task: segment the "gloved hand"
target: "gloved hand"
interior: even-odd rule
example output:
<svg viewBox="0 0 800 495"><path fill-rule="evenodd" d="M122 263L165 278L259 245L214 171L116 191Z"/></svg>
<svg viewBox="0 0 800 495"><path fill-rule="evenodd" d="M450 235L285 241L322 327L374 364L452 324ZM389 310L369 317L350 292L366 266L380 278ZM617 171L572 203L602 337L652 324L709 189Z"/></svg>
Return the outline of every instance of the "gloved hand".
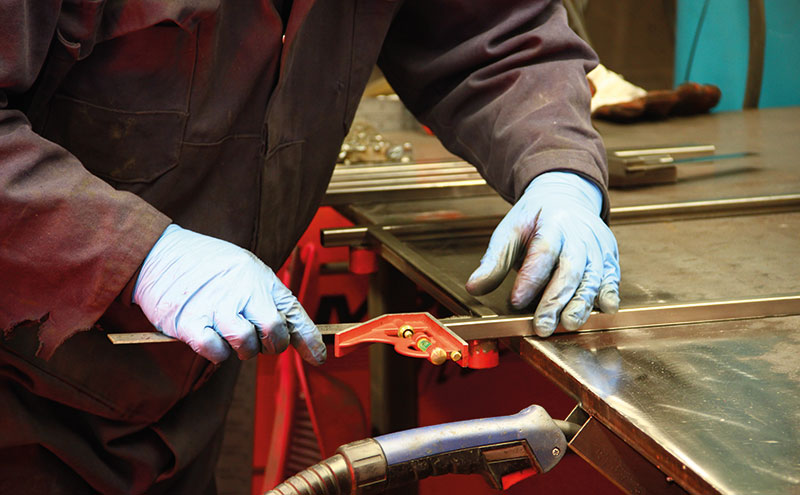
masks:
<svg viewBox="0 0 800 495"><path fill-rule="evenodd" d="M174 224L167 227L144 261L133 294L134 302L139 305L150 322L161 332L184 342L199 354L216 364L228 358L232 348L242 360L253 357L262 349L268 353L281 353L291 343L305 360L313 364L321 364L326 359L326 349L319 332L297 300L268 267L250 252L225 241L186 230Z"/></svg>
<svg viewBox="0 0 800 495"><path fill-rule="evenodd" d="M565 172L548 172L537 177L529 185L522 196L496 228L490 240L488 248L478 267L468 280L466 287L472 295L483 295L498 287L512 267L520 267L511 294L511 305L518 310L527 307L538 294L543 293L534 316L534 328L537 335L545 337L553 333L560 320L566 329L575 330L586 322L596 300L600 309L607 313L615 313L619 306L618 290L620 275L617 244L614 235L599 216L602 205L602 194L597 186L576 174Z"/></svg>

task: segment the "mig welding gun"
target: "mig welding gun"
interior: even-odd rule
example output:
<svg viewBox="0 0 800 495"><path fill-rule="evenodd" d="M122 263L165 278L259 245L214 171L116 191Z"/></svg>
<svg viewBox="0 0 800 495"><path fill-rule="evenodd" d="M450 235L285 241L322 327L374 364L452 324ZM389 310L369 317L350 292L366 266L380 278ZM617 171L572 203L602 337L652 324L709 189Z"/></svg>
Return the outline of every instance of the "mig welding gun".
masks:
<svg viewBox="0 0 800 495"><path fill-rule="evenodd" d="M568 440L577 432L579 425L552 419L541 406L532 405L514 415L465 421L424 427L353 442L340 447L335 455L291 477L264 495L315 495L378 494L390 489L432 476L447 474L482 474L489 484L498 489L505 489L517 482L535 474L548 471L557 464L566 452Z"/></svg>

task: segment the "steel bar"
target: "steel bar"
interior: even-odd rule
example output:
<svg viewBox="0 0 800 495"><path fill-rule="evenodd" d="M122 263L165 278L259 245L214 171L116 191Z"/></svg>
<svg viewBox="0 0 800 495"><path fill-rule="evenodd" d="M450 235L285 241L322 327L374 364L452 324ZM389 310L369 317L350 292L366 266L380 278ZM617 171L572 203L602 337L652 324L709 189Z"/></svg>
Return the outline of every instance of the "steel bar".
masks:
<svg viewBox="0 0 800 495"><path fill-rule="evenodd" d="M336 168L332 177L330 186L335 186L341 181L347 182L359 180L368 182L376 178L405 177L414 177L418 180L423 180L440 175L450 175L456 173L470 173L477 178L481 178L475 167L466 162L443 163L419 163L395 166L370 166L366 167L356 166L341 166Z"/></svg>
<svg viewBox="0 0 800 495"><path fill-rule="evenodd" d="M417 176L410 175L408 176L396 175L377 178L373 177L368 180L360 180L354 177L352 180L332 182L328 189L328 193L363 191L372 191L395 190L430 185L437 186L442 183L447 186L458 185L477 185L485 183L476 173L456 172L427 177L423 179Z"/></svg>
<svg viewBox="0 0 800 495"><path fill-rule="evenodd" d="M626 308L613 315L593 312L585 325L576 331L569 331L560 326L556 330L557 334L673 325L770 317L779 316L800 315L800 294L697 303L660 305ZM464 340L518 337L533 336L532 315L500 316L487 315L480 317L450 317L440 321ZM108 334L109 339L116 344L168 342L175 340L160 333L146 332L142 333L132 333ZM326 325L317 325L323 335L332 335L356 326L356 322Z"/></svg>
<svg viewBox="0 0 800 495"><path fill-rule="evenodd" d="M774 213L800 210L800 193L790 194L709 200L622 207L611 207L609 223L613 225L647 222L665 220L691 219L750 214Z"/></svg>
<svg viewBox="0 0 800 495"><path fill-rule="evenodd" d="M135 344L158 343L172 342L178 340L174 338L158 332L135 332L131 333L108 333L108 339L114 344ZM321 334L331 336L351 328L357 324L353 323L341 323L337 324L321 324L317 326Z"/></svg>
<svg viewBox="0 0 800 495"><path fill-rule="evenodd" d="M365 183L354 184L349 182L341 185L330 190L329 195L343 195L351 193L368 193L373 192L382 193L388 191L402 191L414 189L422 189L427 190L463 186L475 186L486 185L485 181L468 176L448 176L446 180L440 181L428 181L410 180L405 182L401 182L393 179L386 181L375 180L365 184Z"/></svg>
<svg viewBox="0 0 800 495"><path fill-rule="evenodd" d="M375 226L373 232L378 230L383 231L403 240L419 240L434 239L456 235L463 236L489 236L501 219L497 217L480 217L465 219L390 225ZM353 246L368 244L367 230L373 227L358 226L340 228L324 229L320 232L322 245L326 247Z"/></svg>
<svg viewBox="0 0 800 495"><path fill-rule="evenodd" d="M736 215L774 213L800 210L800 194L791 194L660 204L611 208L609 224L618 225L669 220L705 218ZM454 233L473 236L490 235L502 217L491 216L419 223L385 225L370 227L388 232L402 239L429 239L445 237L452 237ZM327 247L367 245L367 226L356 226L343 228L324 229L321 233L322 245Z"/></svg>
<svg viewBox="0 0 800 495"><path fill-rule="evenodd" d="M386 201L386 194L396 194L395 199L402 200L404 195L424 193L428 197L432 189L437 191L453 189L456 196L469 195L471 191L489 192L490 188L474 167L465 161L398 164L336 166L326 193L325 204L342 204L356 200L364 202L374 196L375 200Z"/></svg>
<svg viewBox="0 0 800 495"><path fill-rule="evenodd" d="M404 170L420 172L447 170L468 167L475 170L473 166L467 162L462 160L456 160L452 161L447 161L404 163L376 164L365 164L339 165L335 168L332 180L341 177L351 175L372 174L372 176Z"/></svg>
<svg viewBox="0 0 800 495"><path fill-rule="evenodd" d="M609 156L622 158L654 156L671 155L675 155L675 159L687 158L712 155L716 150L716 146L709 144L703 144L699 145L680 145L672 146L650 147L615 149L608 149Z"/></svg>
<svg viewBox="0 0 800 495"><path fill-rule="evenodd" d="M415 200L423 200L428 199L433 195L438 198L459 198L495 194L493 189L482 179L467 178L469 179L447 181L412 183L379 186L367 188L363 187L342 188L326 193L323 199L323 205L339 206L357 203Z"/></svg>
<svg viewBox="0 0 800 495"><path fill-rule="evenodd" d="M132 333L108 333L107 336L110 341L114 344L124 345L125 344L139 344L175 342L177 339L158 332L134 332Z"/></svg>
<svg viewBox="0 0 800 495"><path fill-rule="evenodd" d="M586 324L576 331L570 331L559 326L554 333L568 333L675 325L693 323L769 317L773 316L800 315L800 294L720 301L624 308L615 314L592 312ZM451 318L443 320L445 325L465 340L477 339L533 336L532 315L504 316L478 318Z"/></svg>

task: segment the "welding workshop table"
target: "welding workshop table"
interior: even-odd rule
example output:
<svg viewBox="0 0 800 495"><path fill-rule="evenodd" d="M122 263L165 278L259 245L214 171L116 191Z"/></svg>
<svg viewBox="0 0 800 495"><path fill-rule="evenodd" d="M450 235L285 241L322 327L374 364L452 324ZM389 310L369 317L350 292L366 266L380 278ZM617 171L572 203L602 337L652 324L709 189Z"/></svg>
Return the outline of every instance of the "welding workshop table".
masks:
<svg viewBox="0 0 800 495"><path fill-rule="evenodd" d="M718 154L749 152L756 154L679 168L679 183L611 192L612 212L610 224L620 246L622 310L616 318L631 328L556 334L548 339L507 337L502 341L578 401L574 419L586 424L570 447L628 493L800 493L800 318L800 204L797 200L800 189L800 109L790 108L711 115L630 126L597 124L608 147L704 142L716 145ZM493 226L509 206L494 196L454 193L443 199L370 203L350 195L351 202L338 208L358 224L369 226L369 234L358 228L323 233L325 245L371 243L385 260L455 313L482 316L513 314L507 303L512 277L497 292L472 298L462 287L484 250ZM603 316L593 315L586 327L593 327Z"/></svg>

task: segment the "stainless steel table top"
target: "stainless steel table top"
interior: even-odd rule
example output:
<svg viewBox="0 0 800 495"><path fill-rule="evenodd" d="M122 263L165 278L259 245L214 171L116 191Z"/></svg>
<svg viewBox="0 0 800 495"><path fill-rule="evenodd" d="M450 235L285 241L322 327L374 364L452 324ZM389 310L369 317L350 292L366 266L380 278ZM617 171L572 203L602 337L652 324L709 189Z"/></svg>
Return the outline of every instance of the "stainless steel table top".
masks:
<svg viewBox="0 0 800 495"><path fill-rule="evenodd" d="M761 318L554 335L547 339L531 338L506 340L521 356L573 396L580 406L690 493L753 494L800 493L800 316L776 317L765 311ZM800 292L800 212L623 225L612 228L620 243L622 266L622 307L731 299ZM401 272L426 286L444 302L461 289L485 248L486 237L449 235L434 239L403 239L399 254ZM486 308L502 315L510 312L506 300L513 277L509 277L498 291L475 300L480 309L452 307L453 311L485 314Z"/></svg>
<svg viewBox="0 0 800 495"><path fill-rule="evenodd" d="M623 307L731 299L800 292L800 212L789 213L633 224L611 227L619 243L622 275L620 291ZM446 293L457 293L477 266L488 242L488 237L445 234L431 239L402 241L400 257L406 261L400 270L409 276L419 275L425 278L422 283ZM476 303L491 309L498 314L515 313L506 301L513 282L513 274L508 276L499 290L476 298ZM468 309L450 308L457 312L482 314Z"/></svg>
<svg viewBox="0 0 800 495"><path fill-rule="evenodd" d="M800 493L800 323L799 316L775 317L765 310L762 318L557 335L547 339L529 338L507 340L519 354L576 398L583 408L691 493L751 493L774 494ZM620 245L622 265L622 308L751 297L800 292L800 212L621 225L612 227ZM444 301L459 292L486 246L486 237L449 235L433 239L404 239L400 244L401 271ZM509 276L498 291L475 299L475 306L450 308L458 312L509 314L507 298L513 278Z"/></svg>
<svg viewBox="0 0 800 495"><path fill-rule="evenodd" d="M518 343L520 354L577 399L585 410L600 420L681 485L696 493L779 494L800 493L800 316L653 328L557 335L547 339L529 338Z"/></svg>
<svg viewBox="0 0 800 495"><path fill-rule="evenodd" d="M546 339L530 338L510 340L524 358L568 391L588 411L685 488L695 493L800 493L800 316L774 317L764 313L764 318L558 335ZM725 217L670 220L653 218L640 224L611 224L619 243L622 272L622 308L800 293L800 209L788 211ZM678 184L611 191L612 208L782 194L800 192L800 170L798 166L800 107L719 114L627 126L596 123L608 147L701 143L715 144L719 153L754 152L752 156L680 168ZM514 277L509 276L498 291L473 299L462 288L485 249L489 234L482 232L404 237L382 251L385 258L458 314L513 314L506 300ZM347 212L354 220L378 225L442 220L502 216L509 206L495 195L475 198L435 199L350 205Z"/></svg>

